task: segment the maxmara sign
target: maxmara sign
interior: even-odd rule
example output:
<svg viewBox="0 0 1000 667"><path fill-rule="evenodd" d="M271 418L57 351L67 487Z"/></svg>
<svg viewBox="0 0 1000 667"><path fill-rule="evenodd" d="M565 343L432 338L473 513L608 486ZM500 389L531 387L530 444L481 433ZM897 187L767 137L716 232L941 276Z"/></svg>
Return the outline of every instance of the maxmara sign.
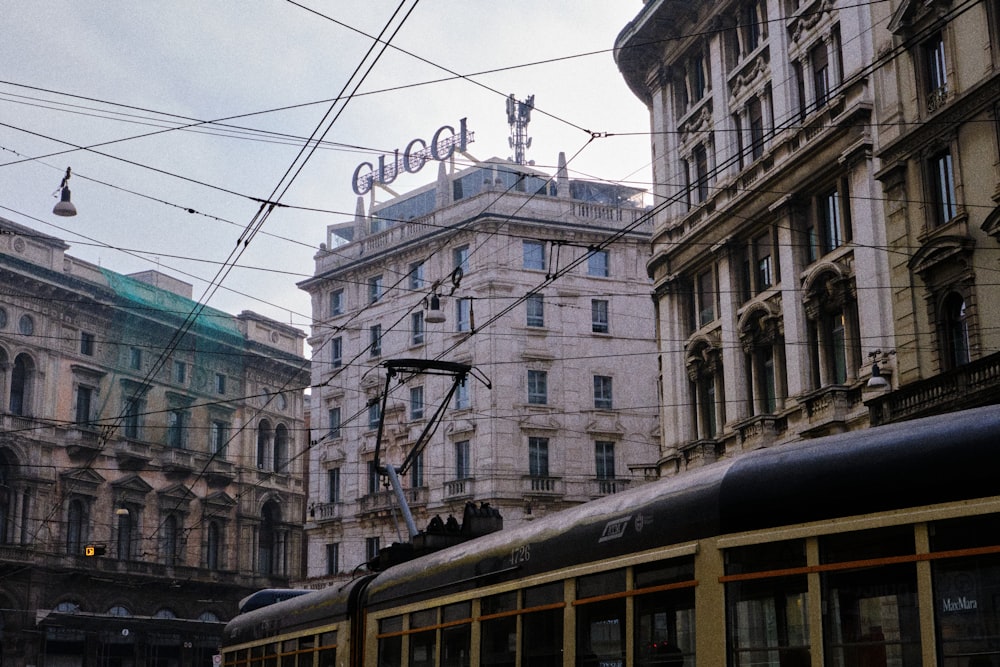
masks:
<svg viewBox="0 0 1000 667"><path fill-rule="evenodd" d="M468 144L474 142L474 133L467 131L466 118L459 120L459 128L457 132L452 126L446 125L439 128L433 135L429 143L419 138L411 140L401 154L399 149L395 150L393 156L381 155L378 160L378 168L369 162L363 162L357 166L353 174L352 187L356 194L362 195L370 191L374 185L386 185L392 183L400 173L416 173L430 160L441 161L449 159L456 151L465 152Z"/></svg>

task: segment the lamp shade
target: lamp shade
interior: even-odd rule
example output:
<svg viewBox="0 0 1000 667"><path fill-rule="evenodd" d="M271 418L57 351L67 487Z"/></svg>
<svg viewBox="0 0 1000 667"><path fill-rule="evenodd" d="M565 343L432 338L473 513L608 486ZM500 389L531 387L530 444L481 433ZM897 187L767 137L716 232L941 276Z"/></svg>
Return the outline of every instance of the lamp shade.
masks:
<svg viewBox="0 0 1000 667"><path fill-rule="evenodd" d="M442 323L446 320L445 316L440 307L440 298L435 294L429 298L429 307L424 319L426 323Z"/></svg>
<svg viewBox="0 0 1000 667"><path fill-rule="evenodd" d="M61 190L61 196L60 201L54 206L53 213L56 215L64 217L71 217L76 215L77 211L70 198L71 194L69 188L64 186Z"/></svg>

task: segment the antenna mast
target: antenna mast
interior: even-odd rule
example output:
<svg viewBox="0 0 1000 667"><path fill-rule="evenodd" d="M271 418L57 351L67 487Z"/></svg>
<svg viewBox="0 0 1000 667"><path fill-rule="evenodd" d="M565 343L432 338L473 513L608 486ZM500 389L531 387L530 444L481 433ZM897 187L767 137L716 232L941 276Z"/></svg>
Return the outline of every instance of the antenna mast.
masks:
<svg viewBox="0 0 1000 667"><path fill-rule="evenodd" d="M526 157L526 151L531 145L531 138L527 136L527 127L530 121L530 113L534 106L534 95L530 95L525 101L517 101L513 93L507 98L507 110L508 122L511 128L511 135L509 139L509 145L514 151L513 162L523 165L527 164Z"/></svg>

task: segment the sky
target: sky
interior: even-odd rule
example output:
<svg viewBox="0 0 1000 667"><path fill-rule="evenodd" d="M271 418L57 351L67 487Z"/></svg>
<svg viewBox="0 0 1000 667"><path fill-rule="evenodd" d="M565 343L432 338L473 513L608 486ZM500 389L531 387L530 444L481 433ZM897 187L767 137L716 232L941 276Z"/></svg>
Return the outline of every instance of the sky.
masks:
<svg viewBox="0 0 1000 667"><path fill-rule="evenodd" d="M232 314L251 310L308 332L311 322L309 296L295 285L313 274L315 252L326 239L326 226L352 220L357 198L350 185L355 168L420 138L428 142L437 129L464 119L476 138L468 152L477 159L511 156L505 97L534 98L527 158L552 174L560 152L567 154L571 177L600 179L650 187L649 116L645 107L627 88L611 53L616 36L642 9L642 0L423 0L348 2L340 0L175 0L168 2L37 0L0 0L5 22L0 59L0 216L67 241L72 255L124 274L156 269L192 284L194 298ZM64 219L51 214L67 167L77 216ZM398 178L391 188L400 194L434 181L438 169L432 162L418 173ZM261 201L281 203L261 217ZM372 39L386 28L387 49ZM376 202L389 200L392 194L376 189ZM318 128L323 141L306 145Z"/></svg>

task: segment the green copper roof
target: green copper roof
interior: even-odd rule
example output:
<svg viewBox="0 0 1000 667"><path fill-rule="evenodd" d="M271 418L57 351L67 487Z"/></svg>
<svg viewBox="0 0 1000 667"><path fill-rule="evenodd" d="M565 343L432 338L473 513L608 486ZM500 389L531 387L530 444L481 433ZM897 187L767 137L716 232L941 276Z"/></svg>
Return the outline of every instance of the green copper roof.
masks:
<svg viewBox="0 0 1000 667"><path fill-rule="evenodd" d="M109 286L117 296L134 304L138 304L152 316L159 313L168 318L185 319L191 312L201 308L193 327L194 331L208 335L217 334L232 336L242 339L243 335L232 316L223 311L206 306L202 308L193 300L133 278L102 268L100 268Z"/></svg>

